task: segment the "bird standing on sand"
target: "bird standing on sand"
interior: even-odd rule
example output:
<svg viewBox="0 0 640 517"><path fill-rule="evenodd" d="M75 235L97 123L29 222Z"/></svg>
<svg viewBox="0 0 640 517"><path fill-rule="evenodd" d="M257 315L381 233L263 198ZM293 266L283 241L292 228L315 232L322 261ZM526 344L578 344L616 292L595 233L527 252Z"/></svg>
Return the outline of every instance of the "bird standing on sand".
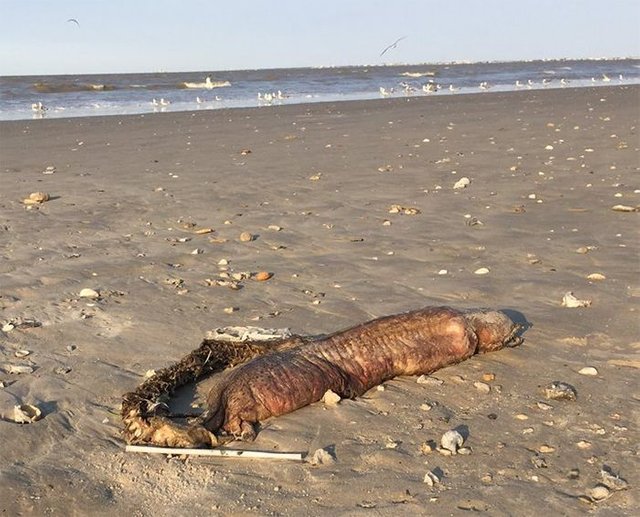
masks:
<svg viewBox="0 0 640 517"><path fill-rule="evenodd" d="M402 40L406 38L408 36L404 36L400 38L399 38L390 45L383 49L381 53L380 52L380 57L385 54L388 50L395 48L397 48L397 44Z"/></svg>
<svg viewBox="0 0 640 517"><path fill-rule="evenodd" d="M43 105L44 104L40 101L36 102L38 103L33 103L31 106L32 111L36 112L37 113L42 113L47 110L47 107Z"/></svg>

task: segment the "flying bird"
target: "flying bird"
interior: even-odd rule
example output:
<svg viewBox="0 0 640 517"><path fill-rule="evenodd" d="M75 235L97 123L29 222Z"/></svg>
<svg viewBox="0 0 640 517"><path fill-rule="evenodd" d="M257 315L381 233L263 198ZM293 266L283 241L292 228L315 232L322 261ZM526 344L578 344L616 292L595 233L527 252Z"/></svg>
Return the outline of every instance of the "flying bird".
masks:
<svg viewBox="0 0 640 517"><path fill-rule="evenodd" d="M67 22L71 22L76 24L79 28L80 26L80 25L77 19L73 18L71 18L67 20Z"/></svg>
<svg viewBox="0 0 640 517"><path fill-rule="evenodd" d="M384 55L387 51L391 49L396 48L398 43L402 40L406 38L408 36L404 36L400 38L399 38L394 42L390 45L385 48L380 54L380 56Z"/></svg>

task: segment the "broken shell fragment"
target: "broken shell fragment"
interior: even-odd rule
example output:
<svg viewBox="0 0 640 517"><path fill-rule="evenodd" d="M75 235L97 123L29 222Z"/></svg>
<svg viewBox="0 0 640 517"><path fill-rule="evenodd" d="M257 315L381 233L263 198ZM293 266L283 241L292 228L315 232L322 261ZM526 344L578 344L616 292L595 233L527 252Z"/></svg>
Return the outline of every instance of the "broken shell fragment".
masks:
<svg viewBox="0 0 640 517"><path fill-rule="evenodd" d="M603 485L597 485L589 490L588 496L590 496L592 500L597 501L601 501L611 496L609 488Z"/></svg>
<svg viewBox="0 0 640 517"><path fill-rule="evenodd" d="M341 401L341 397L337 394L331 390L327 390L324 395L323 394L322 400L325 405L331 406L335 406Z"/></svg>
<svg viewBox="0 0 640 517"><path fill-rule="evenodd" d="M466 177L462 177L453 185L453 189L461 189L465 188L471 183L470 179Z"/></svg>
<svg viewBox="0 0 640 517"><path fill-rule="evenodd" d="M563 307L572 308L578 308L587 307L591 306L592 302L591 300L581 300L575 297L572 292L568 292L563 295L562 305Z"/></svg>
<svg viewBox="0 0 640 517"><path fill-rule="evenodd" d="M10 419L17 423L24 424L32 423L40 419L42 415L41 410L37 407L33 405L27 404L23 404L18 406L14 406L13 417Z"/></svg>
<svg viewBox="0 0 640 517"><path fill-rule="evenodd" d="M582 367L578 372L579 374L587 376L597 376L598 372L596 368L594 367Z"/></svg>
<svg viewBox="0 0 640 517"><path fill-rule="evenodd" d="M50 200L49 194L42 192L34 192L29 195L29 197L23 200L23 203L27 205L40 204Z"/></svg>
<svg viewBox="0 0 640 517"><path fill-rule="evenodd" d="M239 240L242 242L250 242L254 240L256 238L249 232L242 232L239 237Z"/></svg>
<svg viewBox="0 0 640 517"><path fill-rule="evenodd" d="M33 372L34 368L30 366L26 365L4 365L3 368L7 373L12 374L28 374Z"/></svg>
<svg viewBox="0 0 640 517"><path fill-rule="evenodd" d="M458 431L454 430L450 430L442 435L440 442L442 448L448 451L452 454L456 454L459 448L463 445L464 441L463 437Z"/></svg>
<svg viewBox="0 0 640 517"><path fill-rule="evenodd" d="M575 388L569 384L561 381L555 381L544 387L544 394L547 399L556 400L564 400L575 401L577 398L577 393Z"/></svg>

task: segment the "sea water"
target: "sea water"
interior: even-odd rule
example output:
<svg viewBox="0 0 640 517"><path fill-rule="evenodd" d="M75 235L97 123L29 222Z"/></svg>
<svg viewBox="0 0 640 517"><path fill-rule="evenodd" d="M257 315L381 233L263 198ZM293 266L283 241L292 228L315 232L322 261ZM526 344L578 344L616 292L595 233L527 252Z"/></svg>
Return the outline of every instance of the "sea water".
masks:
<svg viewBox="0 0 640 517"><path fill-rule="evenodd" d="M565 60L549 61L368 66L161 73L35 76L0 76L0 120L138 114L160 111L184 111L337 101L425 95L457 95L469 93L558 88L640 84L640 59L616 59L612 60ZM42 109L31 106L41 103Z"/></svg>

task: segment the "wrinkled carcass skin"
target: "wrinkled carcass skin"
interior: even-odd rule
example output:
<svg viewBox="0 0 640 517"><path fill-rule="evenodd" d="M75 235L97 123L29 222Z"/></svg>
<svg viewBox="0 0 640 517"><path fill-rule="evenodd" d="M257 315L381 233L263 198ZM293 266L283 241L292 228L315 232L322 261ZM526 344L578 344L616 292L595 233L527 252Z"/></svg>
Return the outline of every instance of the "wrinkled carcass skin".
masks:
<svg viewBox="0 0 640 517"><path fill-rule="evenodd" d="M236 368L222 373L208 395L207 408L202 418L208 430L247 440L255 438L255 424L274 416L285 414L320 400L328 389L345 398L355 398L371 388L397 376L426 374L467 359L474 354L488 352L519 343L516 333L519 327L503 313L496 311L461 311L446 307L430 307L421 310L380 318L319 339L310 339L299 346L258 357Z"/></svg>

